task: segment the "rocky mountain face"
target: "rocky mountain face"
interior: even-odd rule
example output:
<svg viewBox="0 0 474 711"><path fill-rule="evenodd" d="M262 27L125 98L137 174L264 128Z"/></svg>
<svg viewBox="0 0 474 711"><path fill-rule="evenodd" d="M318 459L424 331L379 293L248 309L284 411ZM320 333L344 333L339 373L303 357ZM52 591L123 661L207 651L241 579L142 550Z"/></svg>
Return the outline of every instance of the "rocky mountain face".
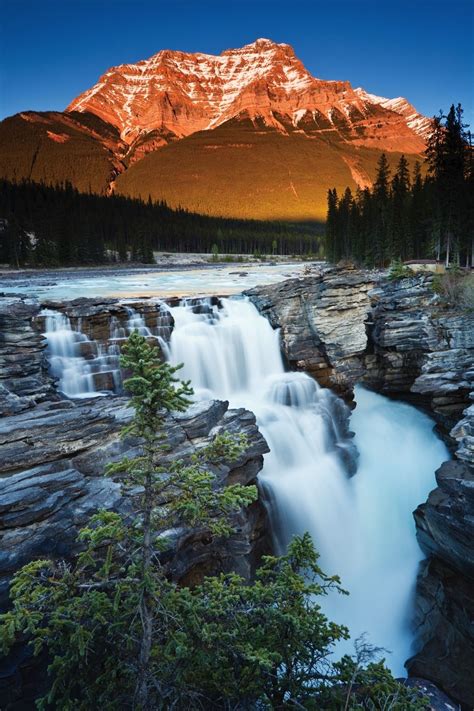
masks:
<svg viewBox="0 0 474 711"><path fill-rule="evenodd" d="M376 273L329 269L305 278L253 289L246 293L274 327L281 328L283 350L290 364L311 373L321 385L332 387L350 402L354 383L360 382L385 395L406 400L424 409L435 419L441 434L453 451L453 460L444 463L436 473L437 486L414 513L418 541L428 558L422 564L418 580L416 602L416 653L407 663L409 675L433 681L469 709L474 707L472 672L474 664L474 404L474 315L470 312L444 306L432 288L432 276L419 275L412 278L390 281Z"/></svg>
<svg viewBox="0 0 474 711"><path fill-rule="evenodd" d="M24 113L5 120L0 126L0 137L17 141L5 140L0 162L0 175L65 180L64 175L82 190L88 177L93 189L103 193L113 189L124 194L165 199L172 206L181 205L196 211L233 216L314 219L325 215L325 193L329 187L366 187L374 178L376 161L383 149L396 161L401 153L420 158L432 124L403 98L387 99L353 88L349 82L322 80L311 75L289 45L260 39L241 48L227 50L218 55L162 50L149 59L108 69L95 85L73 100L63 114ZM69 123L83 133L92 116L101 123L101 131L94 131L93 142L83 146L84 136L71 135ZM100 157L110 168L91 178L90 162ZM69 161L70 152L82 150L89 156L82 165ZM219 197L213 200L213 176L218 166L216 184ZM65 166L56 158L57 153L65 157ZM277 205L272 202L274 192L279 195ZM284 153L288 146L291 160Z"/></svg>
<svg viewBox="0 0 474 711"><path fill-rule="evenodd" d="M104 74L94 86L72 101L66 111L90 112L117 127L123 140L130 146L140 137L142 149L147 134L157 132L162 135L164 143L204 130L210 130L234 118L262 119L266 125L284 133L290 130L324 130L344 123L353 140L362 145L371 145L386 138L386 149L405 151L409 153L420 151L429 130L429 121L420 115L404 99L388 100L352 88L349 82L320 80L312 76L296 56L292 47L265 39L258 40L239 49L226 50L218 56L199 53L193 54L178 51L162 50L148 60L113 67ZM384 128L376 126L381 120Z"/></svg>

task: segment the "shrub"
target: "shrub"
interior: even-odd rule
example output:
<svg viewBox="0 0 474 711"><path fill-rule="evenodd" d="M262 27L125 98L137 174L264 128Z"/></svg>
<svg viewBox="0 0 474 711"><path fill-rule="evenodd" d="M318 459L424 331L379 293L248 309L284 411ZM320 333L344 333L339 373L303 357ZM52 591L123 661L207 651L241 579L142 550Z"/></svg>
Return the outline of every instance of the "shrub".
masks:
<svg viewBox="0 0 474 711"><path fill-rule="evenodd" d="M474 274L465 271L455 267L448 270L443 274L436 275L433 280L433 289L441 298L444 303L451 306L457 306L468 311L474 309Z"/></svg>
<svg viewBox="0 0 474 711"><path fill-rule="evenodd" d="M399 260L393 260L390 265L389 270L388 278L391 280L397 280L407 278L414 276L414 271L398 259Z"/></svg>

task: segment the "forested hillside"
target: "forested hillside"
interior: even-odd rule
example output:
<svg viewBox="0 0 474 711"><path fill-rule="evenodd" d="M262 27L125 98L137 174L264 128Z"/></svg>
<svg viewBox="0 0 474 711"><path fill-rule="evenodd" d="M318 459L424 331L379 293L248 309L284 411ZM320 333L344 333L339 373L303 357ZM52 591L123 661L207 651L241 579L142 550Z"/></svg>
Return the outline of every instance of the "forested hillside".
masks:
<svg viewBox="0 0 474 711"><path fill-rule="evenodd" d="M300 254L319 253L324 226L318 223L299 224L216 218L191 213L183 209L172 210L163 202L142 201L121 196L106 197L90 193L80 193L69 184L52 186L26 181L18 182L0 181L0 263L16 266L27 265L49 266L131 261L153 263L153 250L189 252L209 252L253 254Z"/></svg>

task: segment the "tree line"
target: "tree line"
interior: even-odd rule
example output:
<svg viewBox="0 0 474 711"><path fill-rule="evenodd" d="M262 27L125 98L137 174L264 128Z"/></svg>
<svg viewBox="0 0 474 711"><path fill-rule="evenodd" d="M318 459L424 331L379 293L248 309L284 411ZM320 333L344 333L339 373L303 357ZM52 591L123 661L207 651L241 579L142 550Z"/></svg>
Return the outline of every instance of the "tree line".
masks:
<svg viewBox="0 0 474 711"><path fill-rule="evenodd" d="M221 254L309 254L318 252L322 238L323 226L315 224L298 224L212 217L189 212L184 209L171 209L163 202L144 201L117 195L107 197L89 193L81 193L70 184L45 185L29 181L15 182L0 180L0 264L52 266L114 262L131 262L153 263L153 251L212 253L213 249Z"/></svg>
<svg viewBox="0 0 474 711"><path fill-rule="evenodd" d="M329 260L335 262L346 258L371 266L384 266L393 260L435 259L461 266L474 266L474 165L471 135L463 121L463 107L452 105L446 117L442 113L433 119L433 129L428 141L423 165L417 163L411 176L406 158L402 155L392 176L385 153L380 157L375 181L372 188L358 189L354 195L348 187L340 197L335 189L329 190L326 230L326 252Z"/></svg>

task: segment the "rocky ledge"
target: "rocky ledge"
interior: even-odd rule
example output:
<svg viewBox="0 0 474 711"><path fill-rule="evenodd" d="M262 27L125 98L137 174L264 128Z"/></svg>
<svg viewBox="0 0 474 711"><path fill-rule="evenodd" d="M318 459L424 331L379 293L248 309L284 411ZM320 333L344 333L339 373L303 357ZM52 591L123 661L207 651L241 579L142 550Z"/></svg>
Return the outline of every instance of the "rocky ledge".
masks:
<svg viewBox="0 0 474 711"><path fill-rule="evenodd" d="M370 309L368 323L369 348L365 361L366 369L364 381L368 386L384 394L401 397L426 408L438 423L442 431L447 434L460 418L469 401L469 394L474 388L474 313L446 306L434 291L432 275L419 275L412 278L391 281L384 279L370 294Z"/></svg>
<svg viewBox="0 0 474 711"><path fill-rule="evenodd" d="M77 532L98 509L132 512L138 491L130 489L118 478L114 480L104 476L105 465L125 456L132 457L141 452L141 441L120 437L120 431L133 415L126 397L99 397L72 401L59 395L46 367L39 304L19 298L0 300L0 407L3 417L0 423L0 608L7 606L9 583L14 572L25 563L38 557L69 558L78 551ZM167 550L164 555L171 578L191 585L207 574L233 570L249 578L260 556L271 549L269 526L261 499L233 516L234 534L224 541L212 538L207 530L178 527L169 532ZM223 462L214 470L218 487L236 483L255 484L268 447L257 427L254 414L243 409L229 409L228 402L209 401L192 405L185 413L167 416L165 426L170 449L165 458L188 461L194 452L208 443L221 431L245 435L247 444L238 461ZM27 650L23 646L0 664L0 699L19 703L18 708L33 708L31 704L22 705L28 697L28 676L35 673ZM115 317L130 318L128 310L116 304L93 304L89 301L68 305L67 316L81 320L95 338L107 337L110 329L104 315L110 307ZM157 310L155 305L147 313L156 325Z"/></svg>
<svg viewBox="0 0 474 711"><path fill-rule="evenodd" d="M78 402L64 401L42 403L31 409L3 420L0 426L0 585L5 604L10 576L24 563L40 556L67 557L75 552L77 531L96 509L129 510L133 508L133 496L121 483L104 477L105 465L124 456L132 457L140 452L140 442L120 437L120 431L132 415L125 398L101 398ZM191 406L183 415L167 418L166 430L171 449L169 457L186 461L198 447L202 447L220 431L246 434L247 447L237 462L226 462L215 472L219 486L238 482L246 485L255 482L268 448L256 425L254 414L242 409L229 410L227 402L209 401ZM229 541L210 541L206 531L180 530L173 540L171 570L176 579L195 579L201 570L237 570L248 577L267 532L264 507L258 502L235 518L236 533Z"/></svg>
<svg viewBox="0 0 474 711"><path fill-rule="evenodd" d="M249 290L246 294L262 314L267 317L273 327L281 330L282 349L290 366L308 372L324 387L329 387L347 400L352 400L354 384L363 377L365 370L364 360L368 342L366 328L370 304L369 293L376 283L375 274L353 270L331 269L315 275Z"/></svg>

